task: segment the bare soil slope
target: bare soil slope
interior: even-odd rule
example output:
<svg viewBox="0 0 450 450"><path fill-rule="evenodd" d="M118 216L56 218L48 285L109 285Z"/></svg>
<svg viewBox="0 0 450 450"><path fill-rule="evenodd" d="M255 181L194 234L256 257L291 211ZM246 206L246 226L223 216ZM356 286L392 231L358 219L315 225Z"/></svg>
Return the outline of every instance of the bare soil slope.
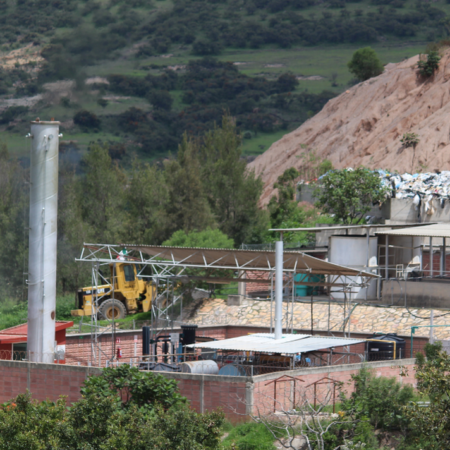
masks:
<svg viewBox="0 0 450 450"><path fill-rule="evenodd" d="M273 144L265 153L259 156L249 165L264 180L264 191L260 202L266 205L273 193L273 185L279 175L291 166L301 170L314 163L307 161L330 159L336 168L364 166L375 169L379 168L407 172L442 170L450 170L450 49L442 55L439 69L433 78L425 80L419 76L417 69L418 55L400 63L386 65L384 74L356 85L326 104L322 111L306 122L300 127ZM413 132L419 135L420 141L415 150L403 147L400 140L405 132Z"/></svg>

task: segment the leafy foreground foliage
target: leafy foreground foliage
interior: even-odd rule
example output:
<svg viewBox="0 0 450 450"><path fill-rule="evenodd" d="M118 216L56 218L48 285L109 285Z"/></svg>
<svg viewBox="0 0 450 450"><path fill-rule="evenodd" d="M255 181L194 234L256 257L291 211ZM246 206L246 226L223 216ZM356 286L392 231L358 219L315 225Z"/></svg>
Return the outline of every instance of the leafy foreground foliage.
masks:
<svg viewBox="0 0 450 450"><path fill-rule="evenodd" d="M341 221L346 224L356 223L360 223L363 219L366 213L369 212L373 205L382 202L386 196L386 190L382 187L380 178L376 173L364 168L358 168L356 169L347 169L331 171L324 175L319 182L320 188L316 192L317 201L316 206L323 208L323 211L330 214L334 214L336 221Z"/></svg>
<svg viewBox="0 0 450 450"><path fill-rule="evenodd" d="M220 449L221 426L223 422L223 414L217 412L198 414L188 408L184 399L177 393L175 383L161 376L150 373L141 374L136 370L123 365L120 369L112 369L97 377L90 377L86 382L82 392L82 399L68 408L63 398L54 403L33 401L29 394L21 394L14 400L5 404L0 407L0 450L17 450L25 448L35 450L70 448L84 450L142 449L175 450L212 450Z"/></svg>
<svg viewBox="0 0 450 450"><path fill-rule="evenodd" d="M424 396L428 397L430 403L428 407L424 407L417 403L411 408L406 409L405 412L408 418L414 426L410 441L415 444L418 450L426 442L428 448L432 450L447 448L450 446L450 421L448 414L450 407L450 358L448 354L442 350L442 345L438 344L428 344L425 349L427 361L422 356L417 358L417 369L416 374L418 391Z"/></svg>

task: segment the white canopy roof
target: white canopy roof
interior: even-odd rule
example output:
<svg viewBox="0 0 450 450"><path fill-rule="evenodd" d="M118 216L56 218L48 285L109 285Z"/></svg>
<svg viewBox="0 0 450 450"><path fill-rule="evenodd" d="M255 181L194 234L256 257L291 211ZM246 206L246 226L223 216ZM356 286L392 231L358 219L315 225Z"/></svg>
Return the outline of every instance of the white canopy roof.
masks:
<svg viewBox="0 0 450 450"><path fill-rule="evenodd" d="M357 344L366 341L363 339L358 339L323 336L316 336L301 334L284 334L281 339L275 340L274 334L258 333L250 335L234 338L204 343L188 345L187 347L196 348L222 350L229 351L251 351L265 353L279 353L288 355L292 355L331 348Z"/></svg>

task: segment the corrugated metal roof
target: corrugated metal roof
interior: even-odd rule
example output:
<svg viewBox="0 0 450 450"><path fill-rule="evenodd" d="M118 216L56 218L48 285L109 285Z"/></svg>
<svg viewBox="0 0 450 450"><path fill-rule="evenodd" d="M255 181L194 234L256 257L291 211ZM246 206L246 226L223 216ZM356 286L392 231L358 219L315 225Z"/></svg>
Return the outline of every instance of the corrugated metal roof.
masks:
<svg viewBox="0 0 450 450"><path fill-rule="evenodd" d="M188 347L220 350L237 351L251 351L265 353L278 353L291 355L331 348L357 344L366 341L363 339L358 339L322 336L316 336L301 334L284 334L281 339L275 340L274 334L259 333L241 337L210 342L189 345Z"/></svg>
<svg viewBox="0 0 450 450"><path fill-rule="evenodd" d="M347 225L325 226L319 227L297 228L281 228L269 229L269 231L282 232L298 231L313 232L329 231L355 229L385 228L412 227L422 226L427 225L422 223L414 223L412 224L404 224L400 225L392 224L371 224L351 225Z"/></svg>
<svg viewBox="0 0 450 450"><path fill-rule="evenodd" d="M145 263L163 261L167 265L192 267L221 268L244 270L264 270L269 271L275 269L275 251L224 249L196 248L125 244L120 244L130 250L136 250L151 256L151 258L141 262ZM376 274L328 262L297 251L284 251L283 270L289 272L330 275L378 277ZM93 249L92 244L85 244L85 248Z"/></svg>
<svg viewBox="0 0 450 450"><path fill-rule="evenodd" d="M394 230L385 231L381 231L376 233L377 235L402 236L425 237L429 237L450 238L450 224L446 223L438 223L436 224L426 225L417 227L405 228Z"/></svg>

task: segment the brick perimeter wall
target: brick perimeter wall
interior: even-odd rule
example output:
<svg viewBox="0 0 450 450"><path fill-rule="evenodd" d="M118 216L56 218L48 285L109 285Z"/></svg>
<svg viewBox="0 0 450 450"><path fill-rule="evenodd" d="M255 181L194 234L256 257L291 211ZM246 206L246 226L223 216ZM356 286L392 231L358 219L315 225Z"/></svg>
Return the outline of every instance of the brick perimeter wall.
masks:
<svg viewBox="0 0 450 450"><path fill-rule="evenodd" d="M376 376L393 376L404 384L415 384L414 373L414 360L410 359L397 362L390 361L315 368L308 368L251 377L235 377L173 373L161 372L164 376L178 381L181 394L189 399L192 408L199 412L221 408L229 420L236 422L243 420L250 414L266 414L274 411L274 380L287 375L305 380L297 385L303 389L326 376L345 383L344 388L348 394L354 389L350 377L364 366L373 370ZM68 405L80 399L80 387L89 375L102 373L100 368L66 366L12 361L0 361L0 403L8 401L28 389L35 399L56 401L62 394L68 396ZM293 397L292 381L277 384L276 394L277 400L277 409L291 409ZM311 387L304 391L311 397L313 391ZM401 371L407 374L403 377L399 376Z"/></svg>
<svg viewBox="0 0 450 450"><path fill-rule="evenodd" d="M41 401L46 400L56 401L62 395L68 396L67 401L69 405L80 398L80 388L85 380L89 375L101 373L101 369L89 367L77 367L54 364L44 364L16 361L0 361L0 403L8 401L20 394L29 390L34 398Z"/></svg>
<svg viewBox="0 0 450 450"><path fill-rule="evenodd" d="M287 411L294 408L294 388L296 395L296 406L303 392L310 402L314 403L314 386L310 385L326 377L344 383L342 390L348 395L354 391L354 384L351 380L351 375L355 375L364 366L372 370L376 377L393 377L402 384L416 386L414 363L413 358L396 363L387 361L316 368L309 368L285 372L291 376L303 381L296 381L294 386L294 381L290 381L278 383L275 390L274 380L281 377L281 374L273 374L254 377L253 400L253 415L264 415L274 412L274 408ZM317 399L324 398L327 394L332 395L332 383L317 385L316 394ZM338 400L338 390L336 390L336 403Z"/></svg>

